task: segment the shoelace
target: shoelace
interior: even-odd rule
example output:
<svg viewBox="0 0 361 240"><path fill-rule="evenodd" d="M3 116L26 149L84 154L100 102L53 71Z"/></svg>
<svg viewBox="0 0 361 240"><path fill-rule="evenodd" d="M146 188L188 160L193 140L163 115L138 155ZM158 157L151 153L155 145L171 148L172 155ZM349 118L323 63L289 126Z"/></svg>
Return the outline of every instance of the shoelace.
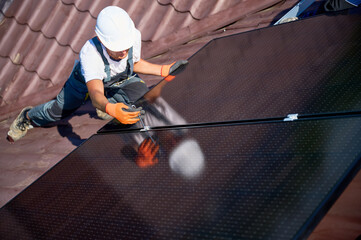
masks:
<svg viewBox="0 0 361 240"><path fill-rule="evenodd" d="M22 117L23 117L22 121L20 121L17 123L17 127L22 131L25 131L26 129L30 124L30 120L27 119L26 116L27 111L24 112Z"/></svg>

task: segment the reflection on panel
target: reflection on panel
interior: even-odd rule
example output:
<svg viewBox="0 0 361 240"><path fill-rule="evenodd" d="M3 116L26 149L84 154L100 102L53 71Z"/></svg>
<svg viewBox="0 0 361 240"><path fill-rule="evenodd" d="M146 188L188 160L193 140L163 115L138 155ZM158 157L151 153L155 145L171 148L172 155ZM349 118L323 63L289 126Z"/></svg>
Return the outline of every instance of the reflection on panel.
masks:
<svg viewBox="0 0 361 240"><path fill-rule="evenodd" d="M174 127L180 125L187 125L186 121L179 113L175 111L173 107L166 102L161 96L156 97L150 101L146 100L146 98L149 99L149 93L145 97L138 101L135 105L138 106L142 106L142 108L145 112L145 114L140 121L135 124L131 125L127 125L121 124L115 119L114 119L101 128L98 132L99 133L118 131L130 131L142 129L146 128L147 126L152 127L156 126L159 127L169 126ZM167 82L163 81L152 90L159 89ZM148 92L152 95L153 91Z"/></svg>
<svg viewBox="0 0 361 240"><path fill-rule="evenodd" d="M312 221L322 209L334 190L360 162L361 152L361 116L323 120L301 121L172 130L159 130L150 132L96 135L92 137L16 198L0 210L0 235L9 237L28 236L34 239L64 237L70 238L155 239L290 239L306 234L312 226Z"/></svg>

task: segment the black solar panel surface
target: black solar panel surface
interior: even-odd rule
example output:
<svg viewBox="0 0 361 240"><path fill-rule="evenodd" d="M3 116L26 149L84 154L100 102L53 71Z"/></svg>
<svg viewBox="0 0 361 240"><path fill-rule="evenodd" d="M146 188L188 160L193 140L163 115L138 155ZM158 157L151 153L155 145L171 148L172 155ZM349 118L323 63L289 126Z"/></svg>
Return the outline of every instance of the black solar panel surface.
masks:
<svg viewBox="0 0 361 240"><path fill-rule="evenodd" d="M295 22L214 40L207 45L191 58L188 68L181 76L165 86L162 92L166 101L190 123L228 121L232 120L253 119L285 116L290 113L309 114L351 111L357 111L361 109L361 40L361 14L357 15L319 16Z"/></svg>
<svg viewBox="0 0 361 240"><path fill-rule="evenodd" d="M294 122L285 122L232 126L185 129L177 131L163 130L150 132L160 145L158 155L159 163L147 168L139 168L135 161L137 143L148 136L144 133L132 133L95 135L12 201L0 210L0 235L10 236L15 238L28 235L35 239L72 238L87 237L91 238L142 239L188 239L206 238L229 239L290 239L304 232L320 211L324 210L325 204L347 176L360 163L361 151L361 117L356 117L321 120L301 120ZM177 147L187 142L191 142L193 147L181 149L181 155L186 157L178 159L171 157Z"/></svg>
<svg viewBox="0 0 361 240"><path fill-rule="evenodd" d="M301 115L357 111L361 110L361 15L359 11L353 14L333 16L322 15L294 22L217 39L212 41L189 59L189 64L186 70L171 82L150 92L146 99L153 99L155 94L161 89L161 96L188 124L282 117L292 113L297 113ZM100 131L105 131L124 128L111 124ZM175 125L171 122L159 124L152 122L146 125L154 127L161 125ZM142 127L138 125L130 128Z"/></svg>

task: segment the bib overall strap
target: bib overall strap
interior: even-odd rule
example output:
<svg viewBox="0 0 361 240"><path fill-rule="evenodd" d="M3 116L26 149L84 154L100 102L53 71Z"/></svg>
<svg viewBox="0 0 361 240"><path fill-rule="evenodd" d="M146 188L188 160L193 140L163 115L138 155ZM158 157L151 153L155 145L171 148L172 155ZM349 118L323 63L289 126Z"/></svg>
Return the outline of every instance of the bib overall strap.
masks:
<svg viewBox="0 0 361 240"><path fill-rule="evenodd" d="M128 55L127 66L129 66L129 70L128 77L132 75L133 73L133 65L134 67L133 58L133 48L132 46L129 50Z"/></svg>
<svg viewBox="0 0 361 240"><path fill-rule="evenodd" d="M100 54L104 63L105 67L105 69L104 70L107 76L104 80L106 82L107 82L111 79L110 72L110 68L109 63L105 56L104 56L102 47L100 42L97 37L93 37L95 38L92 38L93 43L95 44L97 50Z"/></svg>
<svg viewBox="0 0 361 240"><path fill-rule="evenodd" d="M102 46L100 42L96 36L92 40L95 45L97 50L101 56L105 66L104 70L107 76L103 81L105 85L105 87L107 87L118 81L129 78L133 73L133 47L130 48L128 52L127 66L125 71L113 77L110 76L110 68L109 63L105 56L104 55Z"/></svg>

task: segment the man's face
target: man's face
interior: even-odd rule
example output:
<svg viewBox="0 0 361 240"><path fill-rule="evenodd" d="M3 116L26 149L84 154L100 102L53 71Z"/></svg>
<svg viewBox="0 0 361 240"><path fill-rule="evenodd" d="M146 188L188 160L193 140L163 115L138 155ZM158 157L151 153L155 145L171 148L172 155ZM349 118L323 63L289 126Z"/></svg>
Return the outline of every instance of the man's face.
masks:
<svg viewBox="0 0 361 240"><path fill-rule="evenodd" d="M118 61L127 57L129 49L122 51L115 52L110 50L106 48L106 50L110 57L114 60Z"/></svg>

